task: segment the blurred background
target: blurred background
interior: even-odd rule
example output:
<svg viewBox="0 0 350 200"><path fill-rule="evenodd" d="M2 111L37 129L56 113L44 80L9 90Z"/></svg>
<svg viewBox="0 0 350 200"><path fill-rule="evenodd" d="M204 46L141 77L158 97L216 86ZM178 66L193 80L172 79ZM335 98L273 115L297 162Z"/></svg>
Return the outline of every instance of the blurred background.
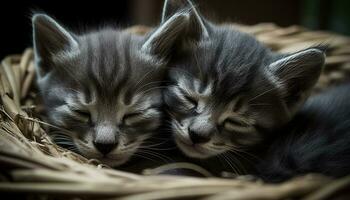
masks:
<svg viewBox="0 0 350 200"><path fill-rule="evenodd" d="M28 0L24 1L12 0L2 4L2 11L0 12L1 32L0 43L1 41L0 56L1 59L8 54L21 53L23 49L31 45L31 29L30 16L33 11L43 11L53 16L72 30L83 30L87 27L95 27L102 24L118 24L121 26L128 26L136 24L152 25L156 25L159 21L163 0L125 0L111 1L51 0ZM261 1L253 0L197 0L195 2L204 15L217 22L226 22L228 21L247 24L255 24L265 22L272 22L280 26L300 25L317 30L328 30L341 34L350 35L350 0L265 0Z"/></svg>

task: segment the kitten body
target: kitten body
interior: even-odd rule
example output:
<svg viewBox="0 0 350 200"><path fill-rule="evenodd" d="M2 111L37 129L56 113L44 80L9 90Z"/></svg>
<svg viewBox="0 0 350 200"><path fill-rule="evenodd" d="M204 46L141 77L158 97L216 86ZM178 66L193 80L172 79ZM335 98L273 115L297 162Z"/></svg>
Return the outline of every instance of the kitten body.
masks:
<svg viewBox="0 0 350 200"><path fill-rule="evenodd" d="M322 93L308 99L303 107L296 115L291 122L279 130L274 132L269 141L261 147L265 148L260 153L258 163L256 166L257 171L257 175L268 181L280 181L285 180L294 176L309 173L320 173L335 177L340 177L350 174L350 100L350 84L330 88Z"/></svg>

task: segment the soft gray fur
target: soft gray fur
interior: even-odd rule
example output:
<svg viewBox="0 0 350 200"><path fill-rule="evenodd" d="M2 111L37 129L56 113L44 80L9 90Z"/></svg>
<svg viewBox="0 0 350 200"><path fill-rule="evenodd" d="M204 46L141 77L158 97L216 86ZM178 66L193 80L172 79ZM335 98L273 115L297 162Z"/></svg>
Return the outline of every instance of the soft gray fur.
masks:
<svg viewBox="0 0 350 200"><path fill-rule="evenodd" d="M35 14L33 18L34 47L37 75L37 82L46 107L50 123L57 127L51 134L58 144L75 151L88 158L100 159L105 164L115 166L125 163L137 150L146 139L156 132L160 124L162 113L160 109L162 104L161 95L161 85L164 78L169 51L180 32L185 15L177 14L172 17L146 36L140 36L115 28L106 28L78 35L70 32L50 17L44 14Z"/></svg>
<svg viewBox="0 0 350 200"><path fill-rule="evenodd" d="M172 59L169 65L170 69L168 75L170 83L164 93L164 99L171 117L171 126L175 141L180 149L188 156L198 158L207 158L231 151L238 152L258 145L264 138L269 131L284 125L290 120L306 99L321 73L325 58L324 52L321 47L313 47L295 53L283 55L272 52L248 34L237 31L233 27L216 25L202 18L191 2L186 0L166 0L163 12L164 21L175 14L186 10L190 10L188 17L184 19L187 26L180 35L175 45Z"/></svg>

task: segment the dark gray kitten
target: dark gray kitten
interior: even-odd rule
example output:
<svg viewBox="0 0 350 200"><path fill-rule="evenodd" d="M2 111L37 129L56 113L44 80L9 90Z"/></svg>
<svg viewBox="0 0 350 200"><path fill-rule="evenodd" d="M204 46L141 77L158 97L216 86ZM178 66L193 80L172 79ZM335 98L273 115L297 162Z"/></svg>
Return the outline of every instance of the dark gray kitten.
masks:
<svg viewBox="0 0 350 200"><path fill-rule="evenodd" d="M302 174L311 173L319 173L334 177L342 177L350 174L350 92L350 83L331 88L319 94L311 97L305 102L302 108L290 122L279 130L274 131L274 135L261 147L258 155L260 159L255 164L256 175L268 181L279 182Z"/></svg>
<svg viewBox="0 0 350 200"><path fill-rule="evenodd" d="M324 52L321 47L314 47L290 54L280 54L272 52L249 35L238 31L231 27L225 26L219 26L209 22L201 17L190 1L175 1L167 0L163 12L163 21L178 13L189 10L183 24L187 26L183 31L174 47L174 53L169 65L170 69L168 75L170 83L164 93L164 99L171 117L171 126L175 142L186 155L196 158L207 158L220 155L227 152L240 152L254 147L263 142L271 130L275 130L290 121L309 95L310 91L316 82L321 72L325 59Z"/></svg>
<svg viewBox="0 0 350 200"><path fill-rule="evenodd" d="M160 108L162 104L160 87L164 77L168 54L174 40L181 31L184 15L178 14L173 16L159 27L146 36L139 36L116 28L107 28L78 35L71 33L60 25L53 19L43 14L35 14L33 18L34 46L38 85L45 104L50 122L60 128L51 133L58 144L75 151L88 158L96 158L109 165L116 166L125 163L137 150L144 140L148 139L158 129L162 115Z"/></svg>

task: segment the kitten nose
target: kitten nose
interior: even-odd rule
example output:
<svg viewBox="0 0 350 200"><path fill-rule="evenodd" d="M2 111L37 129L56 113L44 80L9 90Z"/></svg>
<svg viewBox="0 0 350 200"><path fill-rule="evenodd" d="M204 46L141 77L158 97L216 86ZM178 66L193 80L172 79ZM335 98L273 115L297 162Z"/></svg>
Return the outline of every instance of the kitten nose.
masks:
<svg viewBox="0 0 350 200"><path fill-rule="evenodd" d="M107 142L109 143L104 142L94 141L93 143L96 149L104 155L106 155L112 151L117 145L117 143L115 142Z"/></svg>
<svg viewBox="0 0 350 200"><path fill-rule="evenodd" d="M190 138L193 144L200 144L208 142L210 139L210 134L202 134L199 132L195 132L197 131L191 130L189 127L188 131Z"/></svg>
<svg viewBox="0 0 350 200"><path fill-rule="evenodd" d="M98 151L104 155L106 155L112 151L118 144L118 139L117 134L118 136L118 131L115 126L114 126L109 123L102 123L95 127L95 131L94 136L93 143L95 147Z"/></svg>

